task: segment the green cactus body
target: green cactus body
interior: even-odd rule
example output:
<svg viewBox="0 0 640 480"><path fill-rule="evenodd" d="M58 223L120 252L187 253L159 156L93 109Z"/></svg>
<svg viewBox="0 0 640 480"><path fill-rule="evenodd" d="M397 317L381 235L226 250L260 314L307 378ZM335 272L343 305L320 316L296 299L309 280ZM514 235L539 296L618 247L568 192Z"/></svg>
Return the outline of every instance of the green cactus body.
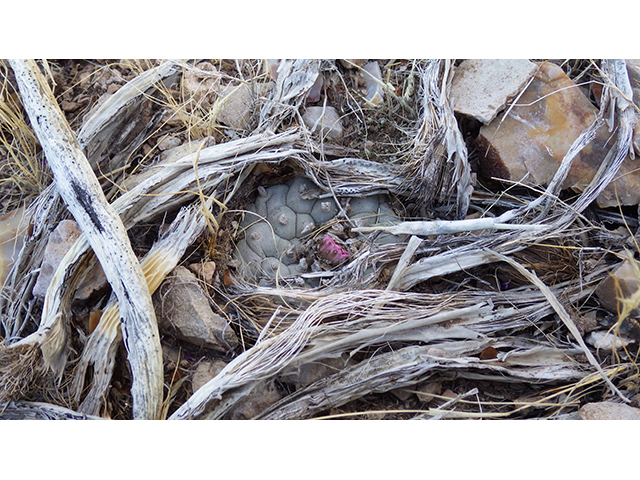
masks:
<svg viewBox="0 0 640 480"><path fill-rule="evenodd" d="M333 219L340 212L333 198L316 198L320 190L309 179L298 176L288 182L268 187L259 187L255 201L249 208L240 225L241 231L234 255L241 275L248 281L304 274L308 268L308 262L300 256L299 247L320 225ZM363 198L349 198L346 204L349 217L357 223L368 226L378 223L394 223L398 220L382 194ZM399 241L397 238L387 235L381 239L385 242Z"/></svg>

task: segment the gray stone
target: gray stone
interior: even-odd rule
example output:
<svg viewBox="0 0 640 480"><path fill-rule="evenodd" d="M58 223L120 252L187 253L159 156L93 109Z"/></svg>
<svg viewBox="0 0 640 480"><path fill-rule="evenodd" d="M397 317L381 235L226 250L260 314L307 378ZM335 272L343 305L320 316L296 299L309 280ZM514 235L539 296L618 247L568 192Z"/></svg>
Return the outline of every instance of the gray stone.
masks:
<svg viewBox="0 0 640 480"><path fill-rule="evenodd" d="M220 95L221 109L216 117L217 121L236 130L252 130L256 123L260 100L260 97L267 95L274 85L273 82L263 84L256 84L252 86L247 84L235 85L228 85L220 91Z"/></svg>
<svg viewBox="0 0 640 480"><path fill-rule="evenodd" d="M339 114L334 107L327 106L326 108L319 106L311 106L306 108L303 118L305 125L314 133L319 133L323 138L327 138L331 140L338 140L342 138L343 134L343 129Z"/></svg>
<svg viewBox="0 0 640 480"><path fill-rule="evenodd" d="M617 335L613 332L605 331L593 331L586 336L585 341L597 349L604 351L613 351L614 349L619 349L627 347L634 340L621 335Z"/></svg>
<svg viewBox="0 0 640 480"><path fill-rule="evenodd" d="M64 257L81 234L76 222L72 220L63 220L57 226L51 234L48 239L43 256L43 260L40 272L33 290L33 295L39 298L44 298L53 276ZM95 267L90 270L78 286L75 296L75 300L86 300L95 292L107 288L108 282L100 265L96 260Z"/></svg>
<svg viewBox="0 0 640 480"><path fill-rule="evenodd" d="M192 391L195 392L220 373L227 364L221 360L203 360L198 365L192 376Z"/></svg>
<svg viewBox="0 0 640 480"><path fill-rule="evenodd" d="M252 125L252 115L254 100L250 87L244 83L238 86L229 85L223 88L220 93L220 97L222 104L222 108L216 117L218 121L234 129L241 130L249 130Z"/></svg>
<svg viewBox="0 0 640 480"><path fill-rule="evenodd" d="M640 420L640 409L625 405L611 402L598 402L584 405L579 411L580 419L585 420Z"/></svg>
<svg viewBox="0 0 640 480"><path fill-rule="evenodd" d="M195 345L212 349L223 353L238 346L238 340L233 330L225 319L212 311L207 294L201 288L195 275L186 268L178 265L173 272L163 283L153 297L158 322L161 332L173 334L177 338L191 343Z"/></svg>
<svg viewBox="0 0 640 480"><path fill-rule="evenodd" d="M458 113L472 117L486 124L492 121L505 106L508 101L519 93L538 68L535 64L527 60L517 60L503 59L497 60L481 59L479 60L465 60L456 68L451 87L451 97L453 101L454 110Z"/></svg>

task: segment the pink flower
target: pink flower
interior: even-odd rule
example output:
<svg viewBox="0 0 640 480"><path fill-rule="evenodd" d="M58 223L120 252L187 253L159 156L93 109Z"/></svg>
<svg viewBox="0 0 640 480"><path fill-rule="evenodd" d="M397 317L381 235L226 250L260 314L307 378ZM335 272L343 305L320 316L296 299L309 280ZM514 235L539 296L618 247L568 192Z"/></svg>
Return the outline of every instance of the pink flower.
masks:
<svg viewBox="0 0 640 480"><path fill-rule="evenodd" d="M336 265L340 263L349 257L349 253L345 249L338 245L336 243L328 234L323 237L323 242L319 249L323 257L334 265Z"/></svg>

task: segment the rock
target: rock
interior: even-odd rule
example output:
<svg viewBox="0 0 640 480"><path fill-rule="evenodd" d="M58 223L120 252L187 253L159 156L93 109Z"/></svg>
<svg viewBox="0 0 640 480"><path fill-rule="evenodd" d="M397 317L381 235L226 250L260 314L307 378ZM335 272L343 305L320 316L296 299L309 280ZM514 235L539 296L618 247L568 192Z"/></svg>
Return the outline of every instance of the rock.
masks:
<svg viewBox="0 0 640 480"><path fill-rule="evenodd" d="M316 80L310 89L308 93L306 101L312 103L314 103L320 100L323 84L324 86L324 79L322 75L323 74L319 74Z"/></svg>
<svg viewBox="0 0 640 480"><path fill-rule="evenodd" d="M372 105L379 105L383 103L384 99L384 89L381 82L383 82L380 68L377 60L364 65L364 76L367 93L365 100Z"/></svg>
<svg viewBox="0 0 640 480"><path fill-rule="evenodd" d="M170 135L167 135L160 140L157 145L160 150L163 151L175 148L181 145L182 141L178 137Z"/></svg>
<svg viewBox="0 0 640 480"><path fill-rule="evenodd" d="M341 139L343 135L343 129L339 114L335 108L327 106L325 110L322 106L311 106L306 108L303 118L305 125L314 133L320 132L320 134L323 138L327 138L334 141Z"/></svg>
<svg viewBox="0 0 640 480"><path fill-rule="evenodd" d="M358 67L363 67L365 62L361 59L339 59L340 64L346 69L354 69Z"/></svg>
<svg viewBox="0 0 640 480"><path fill-rule="evenodd" d="M598 402L584 405L578 412L581 420L640 420L640 409L625 405L611 402Z"/></svg>
<svg viewBox="0 0 640 480"><path fill-rule="evenodd" d="M407 388L398 388L400 389L395 389L390 391L395 397L403 402L405 402L413 395L413 391L411 389Z"/></svg>
<svg viewBox="0 0 640 480"><path fill-rule="evenodd" d="M434 395L438 395L442 392L442 387L440 383L436 382L428 382L420 385L416 390L418 391L417 396L420 402L429 403L434 397Z"/></svg>
<svg viewBox="0 0 640 480"><path fill-rule="evenodd" d="M51 234L48 239L43 256L43 260L40 272L33 290L33 295L43 299L50 284L54 274L64 257L81 234L81 231L74 220L62 220L57 226ZM108 283L100 264L96 261L93 269L87 273L85 277L79 284L74 299L78 301L88 300L95 292L107 289Z"/></svg>
<svg viewBox="0 0 640 480"><path fill-rule="evenodd" d="M196 263L188 265L189 270L199 277L203 281L211 285L213 282L216 270L216 266L215 262L211 261L200 263Z"/></svg>
<svg viewBox="0 0 640 480"><path fill-rule="evenodd" d="M640 280L636 274L633 266L628 258L598 286L595 293L601 304L612 313L617 314L622 310L622 305L619 298L628 298L640 288ZM639 315L638 309L634 309L631 313L635 316ZM640 270L640 263L634 260L636 268Z"/></svg>
<svg viewBox="0 0 640 480"><path fill-rule="evenodd" d="M24 208L19 208L5 215L0 218L0 287L3 283L24 244L24 240L28 227L28 221L24 215Z"/></svg>
<svg viewBox="0 0 640 480"><path fill-rule="evenodd" d="M203 360L198 365L192 376L191 382L192 384L192 392L195 392L220 373L227 364L221 360Z"/></svg>
<svg viewBox="0 0 640 480"><path fill-rule="evenodd" d="M575 314L574 321L576 326L582 335L584 335L596 329L598 325L597 318L596 320L597 313L594 309L583 314Z"/></svg>
<svg viewBox="0 0 640 480"><path fill-rule="evenodd" d="M221 77L218 73L214 65L209 62L201 62L196 65L197 70L190 68L185 70L183 77L182 84L183 91L186 98L192 98L201 105L205 109L211 108L212 100L218 92Z"/></svg>
<svg viewBox="0 0 640 480"><path fill-rule="evenodd" d="M634 340L623 336L616 336L613 332L605 331L594 331L585 336L585 341L597 349L605 351L612 351L615 349L626 348Z"/></svg>
<svg viewBox="0 0 640 480"><path fill-rule="evenodd" d="M442 396L448 399L447 401L455 399L458 397L458 394L449 389L446 389L442 394Z"/></svg>
<svg viewBox="0 0 640 480"><path fill-rule="evenodd" d="M102 292L108 288L109 284L105 274L98 260L95 258L94 267L89 270L79 284L74 295L74 302L80 302L85 301L95 294Z"/></svg>
<svg viewBox="0 0 640 480"><path fill-rule="evenodd" d="M238 341L236 335L225 319L212 311L207 295L198 284L197 278L186 267L177 266L171 276L166 279L158 290L153 296L159 326L162 332L174 334L177 338L201 347L205 347L224 353L238 346Z"/></svg>
<svg viewBox="0 0 640 480"><path fill-rule="evenodd" d="M282 398L282 396L275 385L273 381L263 381L254 388L251 393L242 399L242 401L232 408L225 418L233 420L244 420L253 418L278 401Z"/></svg>
<svg viewBox="0 0 640 480"><path fill-rule="evenodd" d="M477 142L480 155L480 172L483 176L520 182L531 185L542 186L548 185L574 140L595 120L596 110L587 97L567 76L560 67L550 63L542 63L529 86L506 117L504 111L488 125L481 127ZM607 127L603 125L596 133L596 138L576 156L562 188L582 192L592 179L611 145L612 139ZM637 205L640 201L640 190L637 186L640 181L640 171L636 162L627 158L622 164L615 181L611 182L596 201L601 208L618 205Z"/></svg>
<svg viewBox="0 0 640 480"><path fill-rule="evenodd" d="M64 100L60 103L60 107L64 112L71 113L75 111L81 106L79 103L71 101Z"/></svg>
<svg viewBox="0 0 640 480"><path fill-rule="evenodd" d="M463 61L456 69L451 86L451 95L455 112L474 118L485 124L490 123L500 111L504 109L508 101L518 94L537 70L536 64L527 60L509 59L492 60L488 59L472 59Z"/></svg>
<svg viewBox="0 0 640 480"><path fill-rule="evenodd" d="M235 130L252 130L255 125L257 117L257 106L259 97L267 94L273 87L273 83L257 84L253 85L253 91L251 86L247 84L233 85L228 85L221 90L220 95L221 108L216 118L217 121Z"/></svg>

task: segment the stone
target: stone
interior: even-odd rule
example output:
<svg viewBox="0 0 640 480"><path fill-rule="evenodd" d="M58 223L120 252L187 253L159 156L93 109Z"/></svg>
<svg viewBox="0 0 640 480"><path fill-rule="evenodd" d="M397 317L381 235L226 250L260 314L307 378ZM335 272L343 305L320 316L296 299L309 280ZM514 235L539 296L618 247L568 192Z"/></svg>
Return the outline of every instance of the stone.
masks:
<svg viewBox="0 0 640 480"><path fill-rule="evenodd" d="M339 62L344 68L349 70L364 66L364 61L361 59L339 59Z"/></svg>
<svg viewBox="0 0 640 480"><path fill-rule="evenodd" d="M613 351L613 350L627 347L634 340L620 335L616 335L613 331L609 332L609 331L600 330L591 332L585 337L585 341L597 349L604 351Z"/></svg>
<svg viewBox="0 0 640 480"><path fill-rule="evenodd" d="M161 151L165 151L180 146L182 142L177 136L167 135L160 140L157 145Z"/></svg>
<svg viewBox="0 0 640 480"><path fill-rule="evenodd" d="M390 391L394 396L403 402L405 402L413 395L413 391L409 388L398 388L400 389L395 389Z"/></svg>
<svg viewBox="0 0 640 480"><path fill-rule="evenodd" d="M172 334L177 338L188 342L200 347L205 347L223 353L237 347L239 343L234 331L223 317L213 312L210 306L208 296L199 285L196 276L185 267L177 266L153 296L159 328L164 333Z"/></svg>
<svg viewBox="0 0 640 480"><path fill-rule="evenodd" d="M93 295L104 291L108 288L109 284L102 268L97 259L95 259L94 266L85 275L79 284L74 295L74 302L82 302L87 300Z"/></svg>
<svg viewBox="0 0 640 480"><path fill-rule="evenodd" d="M185 69L182 81L182 88L186 98L192 98L204 108L209 109L212 105L212 100L218 92L221 76L213 64L209 62L201 62L196 65L196 69L191 68Z"/></svg>
<svg viewBox="0 0 640 480"><path fill-rule="evenodd" d="M582 420L640 420L640 409L625 405L612 402L597 402L587 404L580 408L579 412L579 418Z"/></svg>
<svg viewBox="0 0 640 480"><path fill-rule="evenodd" d="M24 241L28 228L28 221L25 216L24 208L19 208L5 215L0 218L0 287L3 284L20 251L24 245Z"/></svg>
<svg viewBox="0 0 640 480"><path fill-rule="evenodd" d="M199 362L192 376L191 382L192 386L192 391L194 393L216 376L217 376L227 364L221 360L204 360Z"/></svg>
<svg viewBox="0 0 640 480"><path fill-rule="evenodd" d="M306 101L312 103L318 102L320 100L324 83L324 79L322 75L323 74L319 74L316 80L310 89L308 93Z"/></svg>
<svg viewBox="0 0 640 480"><path fill-rule="evenodd" d="M470 59L462 62L456 69L452 80L450 97L453 101L454 112L474 118L485 124L489 124L506 105L508 101L515 97L522 90L538 68L536 64L528 60L508 59Z"/></svg>
<svg viewBox="0 0 640 480"><path fill-rule="evenodd" d="M237 85L228 85L221 90L220 95L221 109L216 117L217 121L235 130L251 130L255 122L253 118L254 106L256 99L249 85L245 84Z"/></svg>
<svg viewBox="0 0 640 480"><path fill-rule="evenodd" d="M476 146L480 153L480 175L538 186L548 185L573 142L595 120L596 110L583 91L570 80L559 66L546 62L541 64L529 86L512 109L499 115L488 125L481 127ZM596 133L596 138L577 155L562 188L582 192L589 185L613 141L605 124ZM601 208L621 205L637 205L640 200L640 189L636 188L640 180L640 170L636 161L626 158L620 167L616 180L612 181L595 201Z"/></svg>
<svg viewBox="0 0 640 480"><path fill-rule="evenodd" d="M604 280L600 284L597 288L595 293L601 304L609 311L617 315L622 309L622 304L619 299L629 298L632 294L636 292L640 286L640 280L636 274L636 270L640 271L640 263L634 260L635 266L627 259L614 271ZM635 316L640 314L637 308L630 313Z"/></svg>
<svg viewBox="0 0 640 480"><path fill-rule="evenodd" d="M39 275L33 289L33 296L44 299L48 288L55 273L62 260L81 234L81 231L74 220L62 220L56 227L48 238ZM100 264L96 261L94 267L85 276L79 284L75 294L74 300L79 301L83 301L89 298L96 292L104 290L108 287L108 282Z"/></svg>
<svg viewBox="0 0 640 480"><path fill-rule="evenodd" d="M328 106L325 108L321 106L311 106L306 108L303 118L305 125L310 129L312 133L318 133L324 138L334 141L341 139L343 135L343 129L339 114L334 107Z"/></svg>
<svg viewBox="0 0 640 480"><path fill-rule="evenodd" d="M440 383L436 382L429 382L421 384L417 388L417 396L420 402L429 403L434 397L434 395L438 395L442 392L442 387Z"/></svg>
<svg viewBox="0 0 640 480"><path fill-rule="evenodd" d="M195 263L188 265L189 270L199 277L203 281L209 284L213 283L216 270L216 266L215 262L211 261L206 261L208 262Z"/></svg>

